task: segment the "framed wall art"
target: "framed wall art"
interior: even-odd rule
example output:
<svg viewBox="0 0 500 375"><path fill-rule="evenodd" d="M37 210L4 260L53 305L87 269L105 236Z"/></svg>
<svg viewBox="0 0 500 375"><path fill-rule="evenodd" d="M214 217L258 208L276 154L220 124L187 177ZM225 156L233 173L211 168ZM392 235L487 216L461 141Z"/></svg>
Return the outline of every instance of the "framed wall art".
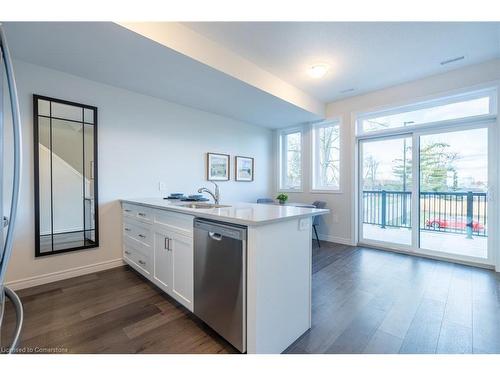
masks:
<svg viewBox="0 0 500 375"><path fill-rule="evenodd" d="M254 158L248 157L239 156L235 156L235 181L250 182L254 180Z"/></svg>
<svg viewBox="0 0 500 375"><path fill-rule="evenodd" d="M211 153L207 153L207 180L212 181L225 181L229 180L230 176L230 156L225 154Z"/></svg>

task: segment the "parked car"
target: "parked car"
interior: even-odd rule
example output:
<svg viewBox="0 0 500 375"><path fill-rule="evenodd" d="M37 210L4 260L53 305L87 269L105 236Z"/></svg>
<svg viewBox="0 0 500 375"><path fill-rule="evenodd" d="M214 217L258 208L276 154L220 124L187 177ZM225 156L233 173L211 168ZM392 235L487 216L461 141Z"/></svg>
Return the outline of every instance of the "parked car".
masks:
<svg viewBox="0 0 500 375"><path fill-rule="evenodd" d="M467 225L466 221L444 220L446 219L434 219L426 221L426 227L437 229L446 229L465 230L467 229ZM485 229L484 225L476 221L472 221L472 227L473 231L477 232Z"/></svg>

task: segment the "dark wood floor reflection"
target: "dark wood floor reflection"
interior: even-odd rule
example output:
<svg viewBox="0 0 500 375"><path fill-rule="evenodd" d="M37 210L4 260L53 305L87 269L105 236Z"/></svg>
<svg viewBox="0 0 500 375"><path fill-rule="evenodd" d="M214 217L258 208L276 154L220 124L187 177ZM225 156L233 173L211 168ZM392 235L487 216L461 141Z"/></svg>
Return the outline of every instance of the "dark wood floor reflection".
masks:
<svg viewBox="0 0 500 375"><path fill-rule="evenodd" d="M285 351L289 353L500 353L500 276L491 271L382 251L322 242L322 248L313 247L313 327ZM73 353L233 353L234 349L192 314L127 267L110 270L23 290L19 293L25 308L25 323L22 339L22 348L60 349ZM2 332L4 344L12 330L12 310L9 305L6 315L7 329Z"/></svg>

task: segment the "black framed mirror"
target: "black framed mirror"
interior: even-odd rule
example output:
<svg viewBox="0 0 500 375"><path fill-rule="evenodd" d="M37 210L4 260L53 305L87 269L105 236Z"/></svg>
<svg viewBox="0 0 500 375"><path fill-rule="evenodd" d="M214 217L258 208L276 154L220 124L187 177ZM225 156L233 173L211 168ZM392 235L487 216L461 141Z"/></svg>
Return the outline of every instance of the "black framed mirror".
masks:
<svg viewBox="0 0 500 375"><path fill-rule="evenodd" d="M35 229L35 257L96 247L99 246L98 219L97 126L97 107L38 95L33 95L34 125Z"/></svg>

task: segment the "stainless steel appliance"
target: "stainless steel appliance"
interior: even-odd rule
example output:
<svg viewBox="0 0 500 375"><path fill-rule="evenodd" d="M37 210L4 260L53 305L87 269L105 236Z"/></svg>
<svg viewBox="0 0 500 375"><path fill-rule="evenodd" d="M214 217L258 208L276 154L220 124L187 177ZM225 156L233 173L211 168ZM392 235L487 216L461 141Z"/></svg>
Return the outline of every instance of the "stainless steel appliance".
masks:
<svg viewBox="0 0 500 375"><path fill-rule="evenodd" d="M247 251L246 247L247 233L246 227L232 225L201 219L195 219L194 224L194 313L241 352L246 352L246 263Z"/></svg>
<svg viewBox="0 0 500 375"><path fill-rule="evenodd" d="M5 34L1 24L0 25L0 224L0 334L3 321L6 297L10 299L16 311L16 328L12 342L8 345L0 345L3 351L10 353L14 352L19 340L23 318L23 310L21 302L16 293L4 285L6 270L12 251L14 229L16 220L19 197L21 162L21 130L19 106L12 62ZM3 94L4 74L3 67L5 67L5 79L10 99L10 110L12 117L12 132L9 137L13 143L13 157L7 159L4 150L4 121ZM13 176L12 185L12 191L10 195L11 202L5 206L3 191L4 182L3 177L6 171ZM9 212L8 217L3 214Z"/></svg>

